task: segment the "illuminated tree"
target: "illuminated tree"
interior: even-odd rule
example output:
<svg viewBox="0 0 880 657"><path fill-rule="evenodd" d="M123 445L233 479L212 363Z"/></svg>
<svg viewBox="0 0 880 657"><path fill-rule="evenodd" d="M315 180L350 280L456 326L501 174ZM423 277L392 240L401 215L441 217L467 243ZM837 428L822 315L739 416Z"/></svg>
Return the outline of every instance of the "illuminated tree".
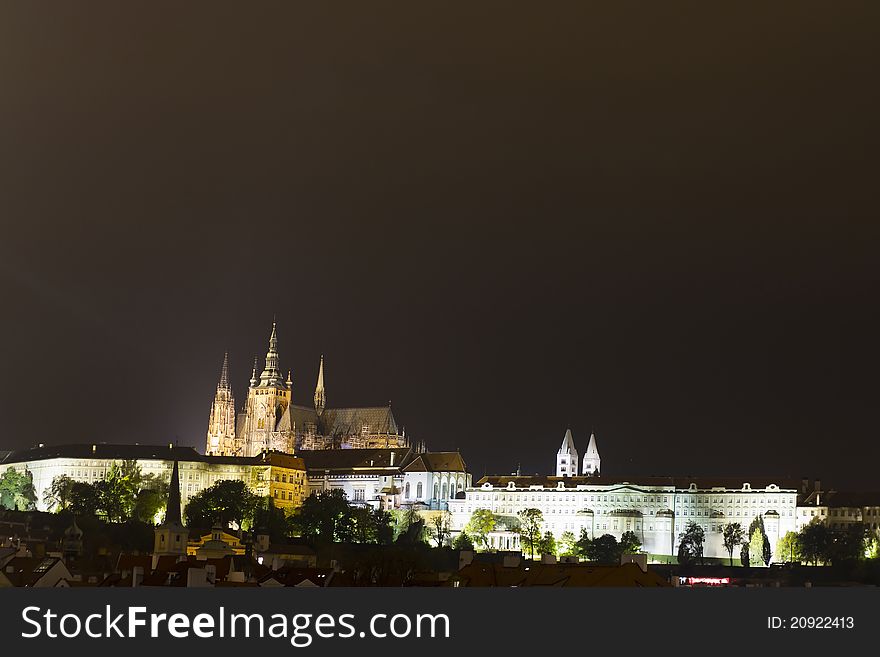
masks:
<svg viewBox="0 0 880 657"><path fill-rule="evenodd" d="M778 558L789 563L798 563L801 561L800 548L797 532L790 531L778 540L776 553Z"/></svg>
<svg viewBox="0 0 880 657"><path fill-rule="evenodd" d="M211 527L216 521L225 526L232 522L236 523L240 528L252 520L260 499L248 489L244 481L236 480L220 480L190 498L185 510L187 525L195 527ZM344 493L339 491L342 495L343 502L345 502Z"/></svg>
<svg viewBox="0 0 880 657"><path fill-rule="evenodd" d="M539 541L538 546L541 554L556 555L557 547L555 536L550 531L546 531Z"/></svg>
<svg viewBox="0 0 880 657"><path fill-rule="evenodd" d="M465 529L478 548L484 550L488 550L488 534L495 530L497 522L497 518L489 509L475 509Z"/></svg>
<svg viewBox="0 0 880 657"><path fill-rule="evenodd" d="M564 531L557 545L557 549L559 556L576 556L578 552L577 540L572 531Z"/></svg>
<svg viewBox="0 0 880 657"><path fill-rule="evenodd" d="M543 514L538 508L528 508L522 510L517 514L520 522L520 541L523 548L529 550L531 559L534 559L535 550L540 550L541 532L543 521Z"/></svg>
<svg viewBox="0 0 880 657"><path fill-rule="evenodd" d="M829 560L831 537L826 524L821 519L817 517L802 528L798 535L798 541L799 551L804 561L814 565L818 565L820 561L824 562Z"/></svg>
<svg viewBox="0 0 880 657"><path fill-rule="evenodd" d="M447 509L434 514L430 519L429 530L431 537L436 543L436 547L441 547L448 542L451 532L450 526L451 518L451 514Z"/></svg>
<svg viewBox="0 0 880 657"><path fill-rule="evenodd" d="M45 492L43 500L49 510L59 512L65 510L70 506L72 499L72 491L75 481L67 475L59 475L54 477L50 486Z"/></svg>
<svg viewBox="0 0 880 657"><path fill-rule="evenodd" d="M763 565L768 567L770 562L772 553L770 543L766 533L762 515L758 514L752 521L749 528L749 545L750 565L757 566Z"/></svg>
<svg viewBox="0 0 880 657"><path fill-rule="evenodd" d="M744 531L740 523L728 523L723 528L723 544L729 553L730 565L733 566L733 553L736 547L742 544L745 539Z"/></svg>
<svg viewBox="0 0 880 657"><path fill-rule="evenodd" d="M37 500L36 492L33 483L33 475L25 465L23 472L19 472L13 467L7 469L0 477L0 507L16 510L30 510L34 508Z"/></svg>

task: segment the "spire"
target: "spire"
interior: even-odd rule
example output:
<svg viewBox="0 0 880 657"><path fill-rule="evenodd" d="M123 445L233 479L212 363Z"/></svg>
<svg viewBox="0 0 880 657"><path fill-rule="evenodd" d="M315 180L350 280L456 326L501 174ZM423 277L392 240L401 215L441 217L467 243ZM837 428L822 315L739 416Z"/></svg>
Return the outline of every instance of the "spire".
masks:
<svg viewBox="0 0 880 657"><path fill-rule="evenodd" d="M218 390L227 390L230 388L228 370L228 352L225 352L222 366L221 371L220 379L218 385Z"/></svg>
<svg viewBox="0 0 880 657"><path fill-rule="evenodd" d="M324 384L324 365L323 356L322 354L320 361L318 377L315 391L314 400L316 412L320 416L325 408L326 402L326 396Z"/></svg>
<svg viewBox="0 0 880 657"><path fill-rule="evenodd" d="M277 335L276 324L273 320L273 326L269 341L269 348L267 352L265 367L260 377L260 386L270 385L281 386L283 383L278 366Z"/></svg>
<svg viewBox="0 0 880 657"><path fill-rule="evenodd" d="M584 455L583 460L582 474L587 475L600 475L601 461L598 450L596 441L595 432L592 432L586 452Z"/></svg>
<svg viewBox="0 0 880 657"><path fill-rule="evenodd" d="M562 444L557 454L569 454L576 453L575 446L571 431L570 429L567 429L563 439Z"/></svg>
<svg viewBox="0 0 880 657"><path fill-rule="evenodd" d="M256 374L258 363L258 359L255 355L254 362L251 379L250 380L250 387L256 387L257 383L257 374Z"/></svg>
<svg viewBox="0 0 880 657"><path fill-rule="evenodd" d="M169 491L166 511L164 525L176 524L182 526L181 515L181 503L179 473L177 460L174 459L171 477L169 485Z"/></svg>

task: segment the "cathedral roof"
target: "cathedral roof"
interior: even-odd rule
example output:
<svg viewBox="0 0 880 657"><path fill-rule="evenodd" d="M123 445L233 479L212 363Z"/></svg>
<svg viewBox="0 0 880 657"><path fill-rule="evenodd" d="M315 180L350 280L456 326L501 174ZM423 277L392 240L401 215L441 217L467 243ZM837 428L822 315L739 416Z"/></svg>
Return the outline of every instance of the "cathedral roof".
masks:
<svg viewBox="0 0 880 657"><path fill-rule="evenodd" d="M420 454L411 460L403 469L406 472L466 472L466 466L459 452L429 452Z"/></svg>
<svg viewBox="0 0 880 657"><path fill-rule="evenodd" d="M398 434L398 427L390 406L376 407L328 408L322 413L323 432L326 436L362 434L364 426L368 427L368 432L372 434Z"/></svg>

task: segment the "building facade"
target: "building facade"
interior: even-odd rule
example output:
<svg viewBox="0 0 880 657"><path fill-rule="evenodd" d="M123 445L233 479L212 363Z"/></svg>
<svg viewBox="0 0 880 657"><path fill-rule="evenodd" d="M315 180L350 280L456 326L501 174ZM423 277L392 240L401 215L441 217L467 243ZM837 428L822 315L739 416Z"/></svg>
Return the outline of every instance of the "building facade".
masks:
<svg viewBox="0 0 880 657"><path fill-rule="evenodd" d="M518 513L527 508L538 508L543 514L543 531L551 531L558 541L566 531L578 538L583 530L591 539L609 533L619 540L624 532L633 531L642 542L643 550L658 557L676 555L681 535L690 521L697 522L705 531L704 554L708 557L728 557L722 538L723 525L738 521L746 530L755 516L762 514L767 535L774 550L778 538L797 527L798 485L785 480L751 480L672 478L613 478L601 476L558 477L554 476L488 476L464 491L464 499L449 500L453 532L463 531L475 509L488 509L502 520L513 524ZM507 543L503 531L493 539L502 544Z"/></svg>

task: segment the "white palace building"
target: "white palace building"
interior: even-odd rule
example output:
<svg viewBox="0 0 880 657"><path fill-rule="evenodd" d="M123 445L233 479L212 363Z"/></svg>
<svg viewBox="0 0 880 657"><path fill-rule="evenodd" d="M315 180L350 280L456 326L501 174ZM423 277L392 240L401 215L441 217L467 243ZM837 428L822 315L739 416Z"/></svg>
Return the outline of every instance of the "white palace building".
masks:
<svg viewBox="0 0 880 657"><path fill-rule="evenodd" d="M520 550L518 533L510 529L518 512L528 508L537 508L543 513L544 531L551 531L558 540L564 532L571 532L578 538L584 529L592 539L608 533L620 539L624 532L633 530L642 542L643 550L656 558L676 554L680 535L691 520L698 523L705 532L704 554L708 557L728 557L721 536L726 523L740 523L746 531L754 517L762 514L768 538L774 550L779 537L798 529L798 498L801 482L783 479L754 478L630 477L602 475L595 435L591 436L584 460L582 475L578 475L578 456L570 431L557 454L557 476L485 476L448 504L454 533L462 532L475 509L488 509L499 518L498 530L489 535L491 547L501 550Z"/></svg>

